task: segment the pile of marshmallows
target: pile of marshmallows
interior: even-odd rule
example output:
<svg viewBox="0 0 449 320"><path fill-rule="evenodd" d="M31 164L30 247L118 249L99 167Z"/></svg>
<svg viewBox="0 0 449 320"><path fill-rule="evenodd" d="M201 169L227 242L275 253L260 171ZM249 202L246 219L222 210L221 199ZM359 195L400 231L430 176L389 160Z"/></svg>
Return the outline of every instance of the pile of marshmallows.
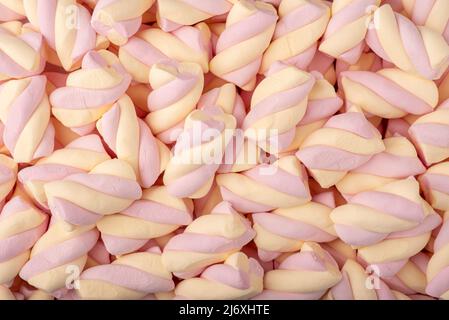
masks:
<svg viewBox="0 0 449 320"><path fill-rule="evenodd" d="M0 0L0 204L0 299L449 299L449 0Z"/></svg>

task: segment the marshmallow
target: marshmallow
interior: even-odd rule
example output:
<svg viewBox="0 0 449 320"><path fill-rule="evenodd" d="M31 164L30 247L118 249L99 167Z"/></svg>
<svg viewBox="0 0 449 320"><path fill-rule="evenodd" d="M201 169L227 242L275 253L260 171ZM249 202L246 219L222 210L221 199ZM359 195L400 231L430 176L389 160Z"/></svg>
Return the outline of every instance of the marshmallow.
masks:
<svg viewBox="0 0 449 320"><path fill-rule="evenodd" d="M251 108L248 114L245 118L242 126L245 131L245 136L254 141L263 149L268 152L272 153L283 149L291 143L295 134L295 127L301 120L306 112L308 96L315 82L315 78L311 75L292 66L289 66L283 63L275 63L269 70L265 78L259 83L255 89L251 99Z"/></svg>
<svg viewBox="0 0 449 320"><path fill-rule="evenodd" d="M217 106L221 108L224 112L228 114L232 114L236 119L237 123L237 127L240 128L246 115L245 105L242 99L239 94L237 89L235 85L230 83L225 83L204 93L203 93L197 104L198 109L202 109L209 106Z"/></svg>
<svg viewBox="0 0 449 320"><path fill-rule="evenodd" d="M150 69L153 64L170 60L174 60L180 62L191 62L198 63L204 72L209 71L210 37L210 31L208 27L205 23L200 23L194 26L184 26L170 33L161 30L156 28L144 28L135 35L129 39L129 41L119 49L119 57L121 62L125 68L132 76L134 80L143 83L148 83L148 76Z"/></svg>
<svg viewBox="0 0 449 320"><path fill-rule="evenodd" d="M228 13L232 6L231 2L227 0L204 0L200 1L190 0L158 0L158 10L157 12L158 24L162 30L169 32L180 28L181 26L190 25L209 19L215 16L219 16Z"/></svg>
<svg viewBox="0 0 449 320"><path fill-rule="evenodd" d="M443 37L435 31L425 26L415 26L415 24L403 15L393 12L392 7L388 5L384 5L375 11L373 19L373 27L370 28L367 34L366 42L375 53L383 59L394 64L397 67L407 72L417 74L425 78L433 80L440 78L443 73L449 65L449 46Z"/></svg>
<svg viewBox="0 0 449 320"><path fill-rule="evenodd" d="M430 259L428 264L426 273L427 277L427 282L426 293L431 296L447 300L449 297L449 282L447 274L448 273L449 259L448 257L449 253L449 242L448 238L449 230L448 215L446 212L444 222L439 231L434 243L434 253Z"/></svg>
<svg viewBox="0 0 449 320"><path fill-rule="evenodd" d="M117 102L97 123L97 129L111 150L117 155L118 159L122 159L130 164L134 170L141 186L145 188L152 186L163 171L170 157L170 150L161 142L154 137L145 122L137 117L134 105L128 96L124 94Z"/></svg>
<svg viewBox="0 0 449 320"><path fill-rule="evenodd" d="M44 208L48 208L47 199L44 189L44 185L49 182L62 179L72 174L76 174L90 171L97 165L105 161L110 159L102 145L100 138L96 135L87 135L74 140L64 148L54 151L52 154L37 161L35 165L24 168L18 173L18 181L23 184L26 192L38 205Z"/></svg>
<svg viewBox="0 0 449 320"><path fill-rule="evenodd" d="M46 77L41 75L17 80L11 80L0 85L0 120L4 123L3 141L15 161L28 163L38 158L49 155L53 151L54 145L54 128L50 121L50 106L45 89L46 83Z"/></svg>
<svg viewBox="0 0 449 320"><path fill-rule="evenodd" d="M264 281L264 291L253 299L260 300L268 299L273 300L282 300L286 299L293 300L317 300L321 298L327 290L337 284L340 280L342 276L334 259L324 250L318 244L311 242L305 242L302 247L300 252L292 254L283 260L275 270L269 271L265 274Z"/></svg>
<svg viewBox="0 0 449 320"><path fill-rule="evenodd" d="M210 266L203 271L199 277L183 280L175 287L175 294L177 299L226 300L245 299L249 299L261 293L263 289L263 279L264 271L258 262L252 258L248 258L243 252L236 252L231 255L221 264L217 264Z"/></svg>
<svg viewBox="0 0 449 320"><path fill-rule="evenodd" d="M301 69L305 69L311 62L316 52L318 40L321 38L325 31L330 18L330 9L327 3L323 1L309 0L283 0L278 8L279 18L274 34L273 40L264 54L260 71L264 74L275 61L282 61L296 66Z"/></svg>
<svg viewBox="0 0 449 320"><path fill-rule="evenodd" d="M9 1L11 0L0 0L0 21L6 21L21 20L23 19L25 15L25 11L23 5L23 0Z"/></svg>
<svg viewBox="0 0 449 320"><path fill-rule="evenodd" d="M240 251L240 249L254 238L255 233L251 226L250 222L233 209L229 202L222 202L214 208L210 214L203 215L194 220L185 228L184 232L171 238L165 246L162 256L162 260L167 269L172 272L176 276L184 279L193 277L201 273L203 269L213 264L221 262L225 260L233 253Z"/></svg>
<svg viewBox="0 0 449 320"><path fill-rule="evenodd" d="M426 172L418 178L420 183L426 199L433 208L437 210L449 211L449 186L448 182L449 176L449 162L442 162L432 166L428 168Z"/></svg>
<svg viewBox="0 0 449 320"><path fill-rule="evenodd" d="M281 253L298 251L306 241L321 242L329 242L336 239L336 235L330 215L332 208L328 206L326 202L322 203L318 200L314 200L302 205L293 207L276 209L270 213L256 213L251 216L254 223L253 227L256 232L256 236L254 240L258 249L258 253L260 258L265 261L277 258ZM331 201L333 203L333 197L330 192Z"/></svg>
<svg viewBox="0 0 449 320"><path fill-rule="evenodd" d="M149 81L153 90L148 96L148 110L151 112L146 116L145 120L155 135L165 143L169 144L175 142L181 131L186 117L195 109L196 105L200 98L204 83L203 73L200 66L195 63L184 63L169 62L155 64L150 68Z"/></svg>
<svg viewBox="0 0 449 320"><path fill-rule="evenodd" d="M394 275L406 263L408 259L416 254L424 248L430 238L431 231L440 224L441 219L420 196L418 183L413 177L395 181L374 189L361 192L351 197L346 204L335 208L330 216L335 225L335 229L340 239L349 244L358 247L358 256L368 264L375 265L379 268L380 276L388 277Z"/></svg>
<svg viewBox="0 0 449 320"><path fill-rule="evenodd" d="M1 285L0 286L0 300L16 300L15 296L14 295L10 290L10 289L5 286Z"/></svg>
<svg viewBox="0 0 449 320"><path fill-rule="evenodd" d="M71 225L78 226L84 226L93 224L99 220L105 215L110 215L122 211L131 205L133 202L141 197L142 192L132 168L127 162L117 159L111 159L103 162L94 167L89 173L76 173L65 177L61 180L52 181L45 184L44 188L49 207L53 215Z"/></svg>
<svg viewBox="0 0 449 320"><path fill-rule="evenodd" d="M362 113L355 110L349 110L348 112L331 117L324 125L323 127L313 132L305 139L296 155L302 162L317 182L323 187L329 187L334 185L344 177L346 173L364 164L374 155L383 151L385 147L381 139L381 136L377 129L368 122Z"/></svg>
<svg viewBox="0 0 449 320"><path fill-rule="evenodd" d="M251 90L255 87L256 81L256 75L261 64L262 56L269 45L275 29L277 17L276 11L272 5L264 3L260 1L238 0L234 4L227 17L225 30L221 34L218 39L216 49L216 54L210 62L210 68L211 72L227 81L235 84L245 90ZM243 51L246 55L241 55Z"/></svg>
<svg viewBox="0 0 449 320"><path fill-rule="evenodd" d="M323 39L319 47L320 51L329 55L337 59L343 60L350 64L354 64L359 60L364 48L364 41L369 25L370 17L374 9L380 4L380 0L334 0L332 3L332 13L331 18L324 34Z"/></svg>
<svg viewBox="0 0 449 320"><path fill-rule="evenodd" d="M401 298L401 293L392 290L374 273L370 274L359 264L353 260L347 260L342 269L342 278L340 282L330 289L326 296L326 300L397 300L396 294Z"/></svg>
<svg viewBox="0 0 449 320"><path fill-rule="evenodd" d="M408 114L421 115L431 112L438 105L438 90L434 82L416 75L410 74L399 69L382 69L375 73L367 71L346 71L340 74L342 87L343 88L346 100L353 104L360 106L365 112L385 118L400 118Z"/></svg>
<svg viewBox="0 0 449 320"><path fill-rule="evenodd" d="M29 31L20 28L14 32L6 27L4 24L0 24L0 81L12 79L18 79L32 76L40 74L43 70L45 65L45 60L42 55L43 40L41 34L37 32Z"/></svg>
<svg viewBox="0 0 449 320"><path fill-rule="evenodd" d="M124 45L132 35L138 32L142 22L142 16L153 4L156 0L133 0L132 5L127 0L99 0L96 4L92 16L91 24L97 33L106 37L114 44L118 46Z"/></svg>
<svg viewBox="0 0 449 320"><path fill-rule="evenodd" d="M249 170L239 173L227 173L217 175L216 180L221 192L223 199L230 202L237 211L248 213L269 211L279 208L284 208L298 206L308 202L311 198L308 185L306 172L300 162L293 156L286 156L281 158L272 164L261 164Z"/></svg>
<svg viewBox="0 0 449 320"><path fill-rule="evenodd" d="M74 0L27 0L23 2L26 15L31 24L42 34L50 48L56 52L59 62L66 71L72 70L79 62L88 51L94 49L96 44L96 35L94 29L90 26L91 17L90 12L83 6L79 4Z"/></svg>
<svg viewBox="0 0 449 320"><path fill-rule="evenodd" d="M96 244L98 237L98 231L91 226L86 226L78 228L72 231L67 231L63 223L55 222L49 226L48 230L36 243L31 251L30 259L20 271L20 277L35 287L53 295L57 297L63 295L67 290L67 286L72 284L67 281L76 279L83 269L87 259L87 254ZM75 278L70 279L71 273Z"/></svg>
<svg viewBox="0 0 449 320"><path fill-rule="evenodd" d="M129 253L137 250L144 245L151 239L161 237L170 234L180 227L189 225L192 221L193 202L189 199L179 199L174 197L169 194L165 186L155 186L144 190L142 197L120 213L103 217L97 224L99 231L107 249L112 255L119 255Z"/></svg>
<svg viewBox="0 0 449 320"><path fill-rule="evenodd" d="M449 157L449 147L448 143L449 127L449 103L446 103L439 106L435 111L422 116L415 120L408 130L411 138L415 145L420 156L424 163L428 166L446 159Z"/></svg>
<svg viewBox="0 0 449 320"><path fill-rule="evenodd" d="M120 256L110 264L96 266L85 270L81 273L79 283L79 288L75 290L81 299L110 300L140 299L149 294L155 293L168 292L174 289L174 285L171 274L162 263L160 250L157 246L153 246L143 251Z"/></svg>
<svg viewBox="0 0 449 320"><path fill-rule="evenodd" d="M163 178L164 185L168 186L168 191L171 195L181 198L187 197L192 198L200 198L207 194L211 187L214 179L214 174L218 169L225 150L234 133L236 122L235 118L231 115L226 114L218 107L213 107L202 110L195 110L187 116L184 126L184 130L178 138L174 150L174 154L167 166Z"/></svg>
<svg viewBox="0 0 449 320"><path fill-rule="evenodd" d="M424 173L426 169L418 157L415 149L413 145L407 138L400 136L395 136L383 140L385 147L385 151L375 155L366 163L350 172L341 180L336 185L337 188L344 197L348 198L353 195L363 191L367 191L397 180L404 179L410 176L415 176Z"/></svg>
<svg viewBox="0 0 449 320"><path fill-rule="evenodd" d="M48 221L48 216L32 206L19 196L13 198L5 204L0 215L0 284L6 285L11 284L14 279L19 273L20 270L28 260L30 256L30 250L46 230Z"/></svg>

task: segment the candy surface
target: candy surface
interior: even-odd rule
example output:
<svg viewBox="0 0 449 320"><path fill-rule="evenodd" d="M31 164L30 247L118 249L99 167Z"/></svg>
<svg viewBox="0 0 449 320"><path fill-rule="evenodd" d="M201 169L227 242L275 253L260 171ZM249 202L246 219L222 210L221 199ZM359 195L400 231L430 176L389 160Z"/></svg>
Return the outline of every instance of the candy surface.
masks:
<svg viewBox="0 0 449 320"><path fill-rule="evenodd" d="M272 300L449 300L449 0L0 0L0 300ZM244 315L244 305L232 313Z"/></svg>

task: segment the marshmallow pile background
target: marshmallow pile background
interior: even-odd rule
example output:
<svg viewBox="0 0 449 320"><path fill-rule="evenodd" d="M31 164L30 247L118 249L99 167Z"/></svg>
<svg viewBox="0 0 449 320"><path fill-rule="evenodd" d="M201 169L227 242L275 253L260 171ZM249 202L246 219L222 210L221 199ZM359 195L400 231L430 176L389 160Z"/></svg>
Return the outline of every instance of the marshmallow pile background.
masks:
<svg viewBox="0 0 449 320"><path fill-rule="evenodd" d="M0 299L449 299L449 0L0 0ZM216 161L205 161L211 153Z"/></svg>

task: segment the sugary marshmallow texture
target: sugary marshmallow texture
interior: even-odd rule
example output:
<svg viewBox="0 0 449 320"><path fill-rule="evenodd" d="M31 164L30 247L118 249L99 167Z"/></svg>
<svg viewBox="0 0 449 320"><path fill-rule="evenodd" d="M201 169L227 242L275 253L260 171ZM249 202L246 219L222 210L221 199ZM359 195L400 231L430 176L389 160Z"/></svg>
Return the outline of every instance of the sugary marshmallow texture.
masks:
<svg viewBox="0 0 449 320"><path fill-rule="evenodd" d="M280 299L335 300L424 300L449 298L449 0L0 0L0 300L206 300Z"/></svg>

